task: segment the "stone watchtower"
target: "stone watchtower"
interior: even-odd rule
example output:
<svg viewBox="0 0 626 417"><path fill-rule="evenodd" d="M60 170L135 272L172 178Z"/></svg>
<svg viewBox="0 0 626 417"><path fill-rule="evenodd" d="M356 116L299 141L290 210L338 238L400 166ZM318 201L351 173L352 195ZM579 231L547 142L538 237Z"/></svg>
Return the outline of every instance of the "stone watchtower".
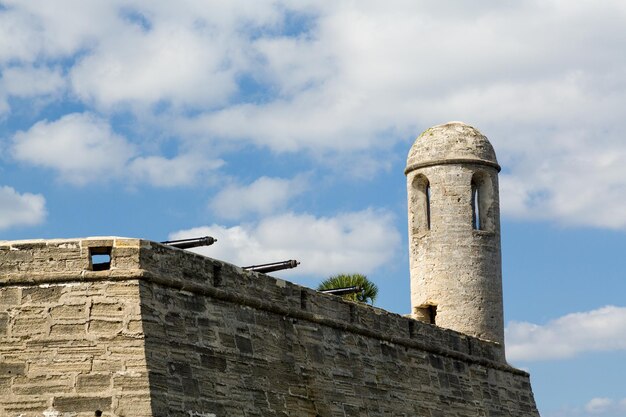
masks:
<svg viewBox="0 0 626 417"><path fill-rule="evenodd" d="M417 138L409 152L406 170L408 192L411 293L412 316L416 319L504 345L498 174L500 170L494 150L487 138L474 128L458 121L429 128Z"/></svg>

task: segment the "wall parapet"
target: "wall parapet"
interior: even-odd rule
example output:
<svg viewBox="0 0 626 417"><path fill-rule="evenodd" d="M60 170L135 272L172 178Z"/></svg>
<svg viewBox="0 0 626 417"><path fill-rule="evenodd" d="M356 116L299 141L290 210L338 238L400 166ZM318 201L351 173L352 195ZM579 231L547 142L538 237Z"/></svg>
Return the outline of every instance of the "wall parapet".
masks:
<svg viewBox="0 0 626 417"><path fill-rule="evenodd" d="M428 324L374 307L344 300L339 297L326 294L263 274L244 270L234 265L193 253L146 240L110 237L80 239L23 241L0 241L0 287L13 286L30 286L74 282L144 280L181 291L186 291L270 312L297 320L303 320L395 344L528 377L526 372L514 368L502 361L503 353L500 345ZM110 269L94 271L91 262L89 248L111 247Z"/></svg>

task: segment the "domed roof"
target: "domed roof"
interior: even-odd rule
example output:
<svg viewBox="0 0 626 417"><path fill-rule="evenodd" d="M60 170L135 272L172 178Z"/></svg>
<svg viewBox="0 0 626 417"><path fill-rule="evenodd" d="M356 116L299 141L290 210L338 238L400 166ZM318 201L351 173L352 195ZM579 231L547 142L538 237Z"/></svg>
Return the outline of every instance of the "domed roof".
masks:
<svg viewBox="0 0 626 417"><path fill-rule="evenodd" d="M493 147L487 138L479 131L473 127L461 122L450 122L445 124L432 127L423 132L415 141L408 153L406 174L413 170L426 166L454 163L480 163L491 166L500 170Z"/></svg>

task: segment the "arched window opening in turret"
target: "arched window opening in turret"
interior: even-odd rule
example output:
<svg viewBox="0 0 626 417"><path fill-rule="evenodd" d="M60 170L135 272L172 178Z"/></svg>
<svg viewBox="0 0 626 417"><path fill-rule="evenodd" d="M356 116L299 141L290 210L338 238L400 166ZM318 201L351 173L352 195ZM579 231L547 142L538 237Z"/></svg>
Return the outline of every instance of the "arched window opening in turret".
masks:
<svg viewBox="0 0 626 417"><path fill-rule="evenodd" d="M471 195L472 215L472 225L473 229L477 230L481 230L480 223L480 210L479 197L480 191L479 193L479 188L474 179L473 178L471 186L471 190L472 196Z"/></svg>
<svg viewBox="0 0 626 417"><path fill-rule="evenodd" d="M493 217L494 214L492 209L494 201L493 195L494 195L491 178L488 174L482 172L478 172L473 175L471 182L471 195L472 217L472 227L476 230L480 230L493 231L495 223Z"/></svg>
<svg viewBox="0 0 626 417"><path fill-rule="evenodd" d="M430 210L431 188L428 180L425 176L420 174L415 177L412 183L412 207L413 211L412 216L412 226L415 232L420 233L431 229L431 215Z"/></svg>

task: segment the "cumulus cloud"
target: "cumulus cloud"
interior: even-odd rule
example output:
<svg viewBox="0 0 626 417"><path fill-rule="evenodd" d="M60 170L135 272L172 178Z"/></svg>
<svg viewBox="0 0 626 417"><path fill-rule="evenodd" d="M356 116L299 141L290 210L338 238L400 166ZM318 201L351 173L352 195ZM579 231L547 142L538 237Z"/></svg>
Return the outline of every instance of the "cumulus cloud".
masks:
<svg viewBox="0 0 626 417"><path fill-rule="evenodd" d="M31 63L41 59L56 59L60 57L70 57L82 49L87 47L109 32L113 33L119 29L116 18L118 9L123 1L97 2L90 3L71 0L61 0L53 4L44 0L37 0L26 2L11 0L3 0L4 9L0 11L0 63L18 60Z"/></svg>
<svg viewBox="0 0 626 417"><path fill-rule="evenodd" d="M534 116L546 121L555 113L561 117L569 107L581 110L582 99L564 108L551 106L555 102L568 104L570 96L589 98L582 86L565 84L565 89L550 86L577 71L583 74L590 70L587 57L581 59L579 49L554 48L562 43L571 43L571 37L583 37L596 29L588 26L589 14L606 14L591 6L574 9L556 0L548 10L538 3L522 2L501 7L456 5L453 10L426 2L397 2L395 7L363 1L356 8L340 3L318 3L314 28L304 37L279 36L259 39L252 45L261 58L261 74L278 92L274 100L232 106L196 119L198 129L207 129L225 137L246 138L282 150L307 147L339 149L367 147L383 142L398 141L398 136L389 134L391 129L399 129L400 133L412 132L415 127L459 118L484 123L490 122L493 114L499 124L520 123ZM603 53L596 49L588 51L609 65L611 48L597 45ZM611 37L607 32L619 29L618 20L611 19L600 36L608 42ZM589 31L582 35L571 30L570 23ZM535 24L532 32L528 32L527 22L530 16ZM560 23L559 31L554 28L564 12L569 16ZM608 7L620 12L622 7L613 2ZM546 97L552 98L547 102L540 101ZM240 118L248 123L236 123Z"/></svg>
<svg viewBox="0 0 626 417"><path fill-rule="evenodd" d="M213 105L221 103L237 90L236 79L247 64L246 51L250 50L243 42L255 37L266 28L270 28L282 19L280 2L256 2L252 4L240 1L219 2L207 7L205 2L197 0L183 0L175 5L142 0L133 1L115 0L106 2L88 3L72 0L61 0L53 5L45 1L22 2L7 0L0 11L0 65L17 61L27 63L44 62L79 58L70 65L69 77L75 93L83 100L107 108L123 103L142 107L165 102L180 106Z"/></svg>
<svg viewBox="0 0 626 417"><path fill-rule="evenodd" d="M20 97L31 97L43 95L47 95L60 92L64 88L65 82L60 68L34 67L30 66L22 67L11 66L2 70L1 79L2 89L9 95Z"/></svg>
<svg viewBox="0 0 626 417"><path fill-rule="evenodd" d="M597 397L599 398L594 398L589 401L585 406L585 411L591 414L597 415L601 415L606 413L610 408L613 408L614 403L612 399L607 398L603 398Z"/></svg>
<svg viewBox="0 0 626 417"><path fill-rule="evenodd" d="M262 76L278 92L272 100L231 105L181 122L181 131L191 134L248 141L282 152L308 149L317 152L380 151L430 125L453 119L469 121L491 137L505 168L502 195L504 215L525 219L547 219L569 224L626 229L626 214L617 208L625 206L626 166L623 138L626 134L621 109L626 98L626 60L613 54L616 39L624 36L624 26L620 23L626 12L619 1L611 1L598 8L590 4L571 4L555 0L547 3L525 2L495 6L486 3L449 7L427 2L397 3L398 8L362 1L357 8L340 3L318 4L314 28L304 37L261 38L252 45L263 59Z"/></svg>
<svg viewBox="0 0 626 417"><path fill-rule="evenodd" d="M146 182L153 185L163 187L183 186L194 184L198 177L223 165L223 161L218 159L207 159L195 154L185 154L169 159L161 156L137 157L129 163L128 172L129 180L133 182Z"/></svg>
<svg viewBox="0 0 626 417"><path fill-rule="evenodd" d="M294 271L284 271L282 275L293 276L322 277L341 272L357 272L367 274L393 259L398 251L400 236L393 223L392 215L385 211L369 209L362 211L346 213L331 217L317 217L307 214L286 213L265 218L256 223L249 223L231 227L226 227L216 224L175 232L170 235L171 240L208 235L215 237L219 240L214 246L196 249L197 252L241 266L293 259L300 261L301 265Z"/></svg>
<svg viewBox="0 0 626 417"><path fill-rule="evenodd" d="M541 325L525 322L510 322L505 331L507 358L513 362L520 361L534 361L568 359L587 352L600 352L626 350L626 307L606 306L595 310L569 314Z"/></svg>
<svg viewBox="0 0 626 417"><path fill-rule="evenodd" d="M626 9L620 0L608 0L601 3L532 0L496 4L484 1L468 3L415 1L307 2L217 2L208 7L201 0L187 0L173 4L142 0L89 3L70 0L21 2L10 0L0 12L0 65L34 69L21 75L35 82L11 83L14 94L51 94L67 82L82 104L110 112L159 113L153 128L198 147L233 142L266 147L276 152L306 151L323 161L336 154L359 154L364 158L383 160L385 152L417 135L425 127L451 120L463 120L481 129L494 142L504 169L502 197L504 215L524 219L550 219L567 224L626 229L626 213L615 208L626 205L626 150L623 144L626 128L622 121L626 90L626 57L616 53L626 32ZM0 111L8 112L7 92L0 92ZM65 61L63 80L56 65Z"/></svg>
<svg viewBox="0 0 626 417"><path fill-rule="evenodd" d="M21 194L11 187L5 186L0 186L0 229L5 229L14 226L27 226L39 224L46 218L45 198L39 194L25 193Z"/></svg>
<svg viewBox="0 0 626 417"><path fill-rule="evenodd" d="M521 152L517 154L520 159L515 165L517 171L502 175L502 194L508 198L503 198L503 212L509 216L526 219L555 219L564 225L587 225L607 228L626 229L626 214L622 208L626 205L626 183L624 179L626 172L626 146L615 131L605 131L605 136L599 139L587 133L570 130L551 137L538 147L543 153L540 160L535 152Z"/></svg>
<svg viewBox="0 0 626 417"><path fill-rule="evenodd" d="M183 105L192 106L204 105L209 106L222 102L237 90L233 72L225 61L228 55L222 48L219 38L204 39L181 27L159 27L152 31L145 32L139 29L133 29L105 39L96 51L82 59L72 70L71 77L74 90L82 98L87 101L94 101L98 106L109 107L122 103L137 103L145 106L164 101L179 106Z"/></svg>
<svg viewBox="0 0 626 417"><path fill-rule="evenodd" d="M123 179L130 183L146 182L156 186L170 186L191 185L200 175L218 168L223 164L221 160L205 158L198 154L183 154L170 158L159 156L138 156L139 149L124 137L115 133L107 120L92 113L72 113L54 121L40 121L26 131L17 132L13 137L12 150L13 157L21 162L54 170L58 173L61 180L75 185Z"/></svg>
<svg viewBox="0 0 626 417"><path fill-rule="evenodd" d="M305 191L308 186L305 176L299 176L293 179L273 178L263 176L248 185L241 185L233 184L226 187L216 194L211 200L209 205L214 213L225 219L238 219L249 214L258 214L267 215L285 207L289 200Z"/></svg>
<svg viewBox="0 0 626 417"><path fill-rule="evenodd" d="M23 37L29 36L39 41L38 50L33 46L24 49L51 56L80 54L80 58L72 68L69 75L74 92L82 99L101 108L109 108L124 104L145 107L166 102L177 107L211 106L224 103L237 89L236 77L246 65L245 51L249 49L241 42L248 39L247 32L254 32L267 25L272 25L278 17L278 9L273 3L243 4L238 1L212 4L210 8L203 2L192 0L179 2L176 6L147 1L115 1L86 6L68 0L66 10L72 10L71 15L63 11L63 6L50 7L44 2L35 1L32 5L12 4L11 12L19 17L28 12L31 23L21 30L15 30ZM53 40L47 45L40 38Z"/></svg>
<svg viewBox="0 0 626 417"><path fill-rule="evenodd" d="M28 130L16 133L13 142L13 155L17 160L34 165L56 170L64 181L78 185L82 185L94 180L120 176L126 163L135 153L135 149L122 137L114 133L106 120L89 113L74 113L65 116L58 120L50 122L46 120L38 122Z"/></svg>
<svg viewBox="0 0 626 417"><path fill-rule="evenodd" d="M9 97L28 98L33 98L37 101L42 102L55 98L61 95L65 88L65 80L60 68L36 67L27 65L25 66L10 66L3 69L0 66L0 114L8 112L10 108L8 101Z"/></svg>
<svg viewBox="0 0 626 417"><path fill-rule="evenodd" d="M542 416L547 417L626 417L626 398L619 400L606 397L596 397L591 399L581 406L571 407L571 406L559 408L558 410L542 411Z"/></svg>

